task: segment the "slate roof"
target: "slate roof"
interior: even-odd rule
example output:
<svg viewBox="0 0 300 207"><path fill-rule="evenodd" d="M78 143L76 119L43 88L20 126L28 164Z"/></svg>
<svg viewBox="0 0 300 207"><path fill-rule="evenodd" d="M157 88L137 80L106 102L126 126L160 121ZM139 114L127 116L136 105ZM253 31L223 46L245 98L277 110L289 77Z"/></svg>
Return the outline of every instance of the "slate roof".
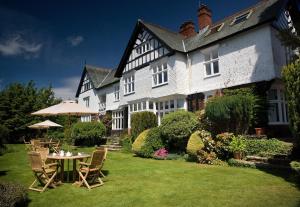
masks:
<svg viewBox="0 0 300 207"><path fill-rule="evenodd" d="M87 74L92 83L93 87L96 89L98 89L119 81L119 78L114 77L116 70L99 67L90 65L85 65L79 85L76 93L76 97L78 97L80 93L80 91L85 74Z"/></svg>

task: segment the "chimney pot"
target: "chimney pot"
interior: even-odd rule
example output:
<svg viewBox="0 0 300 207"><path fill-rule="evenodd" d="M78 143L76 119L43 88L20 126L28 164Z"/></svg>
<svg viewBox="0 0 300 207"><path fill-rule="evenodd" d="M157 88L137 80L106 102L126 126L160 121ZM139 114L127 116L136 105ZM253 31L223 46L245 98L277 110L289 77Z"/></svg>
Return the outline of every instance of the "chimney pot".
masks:
<svg viewBox="0 0 300 207"><path fill-rule="evenodd" d="M188 21L184 22L180 27L180 31L178 32L186 38L192 37L193 36L197 34L195 30L195 26L193 22L192 21Z"/></svg>
<svg viewBox="0 0 300 207"><path fill-rule="evenodd" d="M202 4L201 5L198 10L198 22L199 30L201 30L207 26L213 25L212 24L212 17L211 19L212 13L211 11L206 5Z"/></svg>

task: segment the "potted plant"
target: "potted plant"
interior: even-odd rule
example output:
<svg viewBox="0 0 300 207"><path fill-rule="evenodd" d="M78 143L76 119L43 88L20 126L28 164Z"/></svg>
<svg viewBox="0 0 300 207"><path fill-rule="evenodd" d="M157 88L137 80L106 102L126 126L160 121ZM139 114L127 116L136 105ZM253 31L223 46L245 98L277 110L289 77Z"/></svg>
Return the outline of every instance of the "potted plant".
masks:
<svg viewBox="0 0 300 207"><path fill-rule="evenodd" d="M229 149L233 154L235 159L237 159L241 160L243 157L243 153L245 152L246 146L244 139L241 135L233 137L232 141L230 142Z"/></svg>
<svg viewBox="0 0 300 207"><path fill-rule="evenodd" d="M258 136L264 135L265 133L265 128L261 128L263 127L259 128L255 128L256 134Z"/></svg>

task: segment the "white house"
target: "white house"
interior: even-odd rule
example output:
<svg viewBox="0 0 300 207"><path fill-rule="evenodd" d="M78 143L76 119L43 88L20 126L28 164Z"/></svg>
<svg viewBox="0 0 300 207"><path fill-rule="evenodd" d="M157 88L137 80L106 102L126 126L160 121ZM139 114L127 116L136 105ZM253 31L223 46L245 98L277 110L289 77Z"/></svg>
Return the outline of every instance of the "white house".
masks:
<svg viewBox="0 0 300 207"><path fill-rule="evenodd" d="M243 87L253 83L268 97L270 104L268 117L269 125L284 126L288 125L288 116L283 87L280 78L280 71L283 65L289 62L291 51L282 46L277 36L278 30L292 26L292 19L287 9L294 1L264 0L253 6L212 24L212 13L207 6L201 5L198 11L198 23L199 31L196 33L194 22L188 21L181 25L179 33L171 31L163 27L138 20L119 64L116 70L109 70L86 66L83 72L76 96L80 102L84 102L88 106L101 111L112 111L113 123L113 130L122 130L130 127L131 113L139 111L151 111L156 114L159 122L164 115L179 109L185 109L191 111L195 111L203 108L205 100L226 88ZM85 86L90 82L91 86Z"/></svg>

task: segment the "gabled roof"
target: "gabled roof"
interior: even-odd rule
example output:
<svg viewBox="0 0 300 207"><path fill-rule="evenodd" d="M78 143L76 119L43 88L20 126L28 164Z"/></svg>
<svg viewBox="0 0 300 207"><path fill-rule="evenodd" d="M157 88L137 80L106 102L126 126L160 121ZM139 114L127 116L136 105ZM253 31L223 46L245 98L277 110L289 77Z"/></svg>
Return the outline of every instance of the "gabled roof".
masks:
<svg viewBox="0 0 300 207"><path fill-rule="evenodd" d="M87 75L90 80L92 84L93 88L98 89L104 87L108 85L116 82L120 80L119 79L114 77L116 70L112 69L103 68L89 65L85 65L82 74L80 82L76 93L76 97L78 97L80 93L81 88L85 75Z"/></svg>
<svg viewBox="0 0 300 207"><path fill-rule="evenodd" d="M120 77L134 44L138 34L142 27L144 28L157 38L163 43L170 49L174 51L183 52L190 52L199 48L207 46L221 40L250 29L268 22L272 22L276 19L287 2L287 0L262 0L254 6L243 10L231 16L225 18L215 23L211 27L215 26L219 24L224 23L223 27L220 31L210 35L204 35L210 30L207 28L205 28L196 35L186 39L185 40L184 36L176 32L174 32L162 27L151 23L147 23L140 20L138 20L118 67L116 72L116 76ZM250 9L252 10L252 14L250 16L246 21L236 24L231 25L232 20L233 22L234 17Z"/></svg>

